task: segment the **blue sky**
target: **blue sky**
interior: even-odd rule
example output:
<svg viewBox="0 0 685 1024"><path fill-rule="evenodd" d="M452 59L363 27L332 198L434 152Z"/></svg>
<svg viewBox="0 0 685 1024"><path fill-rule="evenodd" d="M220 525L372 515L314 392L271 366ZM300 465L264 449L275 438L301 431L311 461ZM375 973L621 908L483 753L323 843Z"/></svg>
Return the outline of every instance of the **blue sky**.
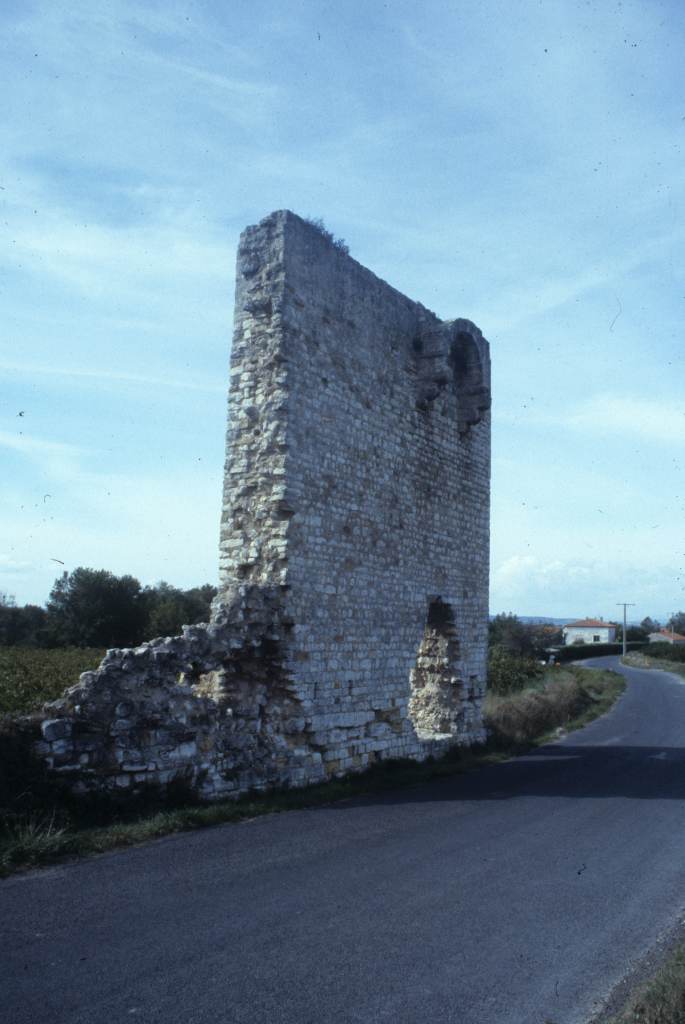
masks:
<svg viewBox="0 0 685 1024"><path fill-rule="evenodd" d="M493 366L492 610L556 616L617 615L616 601L635 601L634 617L666 615L685 606L685 400L683 396L683 172L685 15L678 2L410 2L406 0L165 2L4 0L1 12L4 115L0 124L0 218L4 239L0 291L3 313L0 334L0 591L42 604L60 570L84 565L187 586L215 580L236 243L241 229L279 207L322 218L361 263L444 318L474 319L491 342Z"/></svg>

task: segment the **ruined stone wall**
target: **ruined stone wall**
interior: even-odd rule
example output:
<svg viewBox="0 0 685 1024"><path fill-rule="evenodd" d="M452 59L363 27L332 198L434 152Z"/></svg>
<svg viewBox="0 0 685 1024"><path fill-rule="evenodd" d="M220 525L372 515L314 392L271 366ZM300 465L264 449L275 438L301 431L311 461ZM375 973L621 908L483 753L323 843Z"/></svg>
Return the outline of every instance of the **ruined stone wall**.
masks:
<svg viewBox="0 0 685 1024"><path fill-rule="evenodd" d="M316 228L288 212L280 212L243 234L239 256L222 551L222 585L227 588L245 580L285 584L283 606L294 627L284 651L285 667L307 709L306 741L320 749L328 772L363 766L378 755L424 755L425 742L439 737L471 741L482 738L480 704L485 684L489 535L489 353L480 331L467 320L444 323L364 269ZM443 606L452 625L439 654L424 654L423 643L430 645L436 601ZM432 674L421 664L428 656L440 662Z"/></svg>
<svg viewBox="0 0 685 1024"><path fill-rule="evenodd" d="M305 726L301 708L282 673L281 643L290 626L283 619L279 590L243 585L224 595L211 623L185 627L181 637L159 638L134 648L109 650L98 669L82 674L78 683L46 708L36 749L56 775L80 793L101 789L129 793L148 784L163 786L180 779L208 799L286 783L296 785L325 776L320 753L301 749L296 738Z"/></svg>
<svg viewBox="0 0 685 1024"><path fill-rule="evenodd" d="M442 322L362 267L321 230L285 210L244 231L239 248L229 402L229 427L220 549L221 587L209 626L189 627L180 638L162 638L130 651L111 651L101 666L51 706L38 749L55 771L72 778L74 788L132 788L181 776L210 798L275 784L300 784L363 768L380 757L425 757L452 744L482 741L481 699L484 693L488 610L490 389L488 344L469 320Z"/></svg>

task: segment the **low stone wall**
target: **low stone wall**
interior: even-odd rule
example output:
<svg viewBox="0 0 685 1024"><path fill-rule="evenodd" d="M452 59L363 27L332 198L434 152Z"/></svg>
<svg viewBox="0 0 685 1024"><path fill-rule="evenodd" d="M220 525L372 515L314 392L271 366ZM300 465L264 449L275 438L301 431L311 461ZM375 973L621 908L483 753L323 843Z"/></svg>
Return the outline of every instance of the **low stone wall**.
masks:
<svg viewBox="0 0 685 1024"><path fill-rule="evenodd" d="M365 710L327 716L320 713L300 691L284 667L282 651L293 625L283 617L280 589L244 585L222 599L215 609L212 623L185 627L181 637L155 639L136 648L110 650L97 670L83 673L78 683L60 699L45 706L40 738L34 749L56 778L63 780L76 795L95 791L136 792L151 784L163 787L180 779L205 799L218 799L276 786L299 786L362 770L381 758L405 756L420 760L444 752L455 740L450 734L422 740L410 723L405 706L371 697ZM472 742L485 738L473 732Z"/></svg>
<svg viewBox="0 0 685 1024"><path fill-rule="evenodd" d="M305 726L305 709L282 673L280 649L287 623L281 621L279 591L245 586L222 598L211 623L185 627L181 637L155 639L136 648L110 650L97 670L82 674L78 684L44 709L50 717L41 722L42 739L35 749L57 776L66 777L74 793L98 790L134 790L151 783L164 786L173 780L182 779L206 798L219 797L277 784L300 784L325 777L321 753L300 742Z"/></svg>

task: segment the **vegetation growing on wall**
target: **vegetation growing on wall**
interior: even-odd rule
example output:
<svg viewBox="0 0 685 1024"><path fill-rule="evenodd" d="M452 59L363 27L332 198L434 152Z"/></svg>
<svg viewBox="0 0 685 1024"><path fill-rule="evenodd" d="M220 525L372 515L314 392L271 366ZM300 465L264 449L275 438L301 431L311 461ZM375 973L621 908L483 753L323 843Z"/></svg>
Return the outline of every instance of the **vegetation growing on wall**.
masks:
<svg viewBox="0 0 685 1024"><path fill-rule="evenodd" d="M326 227L322 218L318 217L304 217L305 222L313 227L337 249L345 255L349 255L349 248L343 239L335 237Z"/></svg>

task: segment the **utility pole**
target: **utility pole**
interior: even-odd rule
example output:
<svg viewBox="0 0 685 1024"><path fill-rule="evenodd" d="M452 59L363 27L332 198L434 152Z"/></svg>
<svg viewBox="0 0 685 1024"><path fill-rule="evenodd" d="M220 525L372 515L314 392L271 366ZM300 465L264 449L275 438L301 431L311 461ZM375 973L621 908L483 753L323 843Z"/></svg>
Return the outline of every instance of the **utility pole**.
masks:
<svg viewBox="0 0 685 1024"><path fill-rule="evenodd" d="M617 606L623 606L623 647L622 654L625 658L627 651L627 631L626 610L628 606L634 606L634 603L630 602L617 602Z"/></svg>

